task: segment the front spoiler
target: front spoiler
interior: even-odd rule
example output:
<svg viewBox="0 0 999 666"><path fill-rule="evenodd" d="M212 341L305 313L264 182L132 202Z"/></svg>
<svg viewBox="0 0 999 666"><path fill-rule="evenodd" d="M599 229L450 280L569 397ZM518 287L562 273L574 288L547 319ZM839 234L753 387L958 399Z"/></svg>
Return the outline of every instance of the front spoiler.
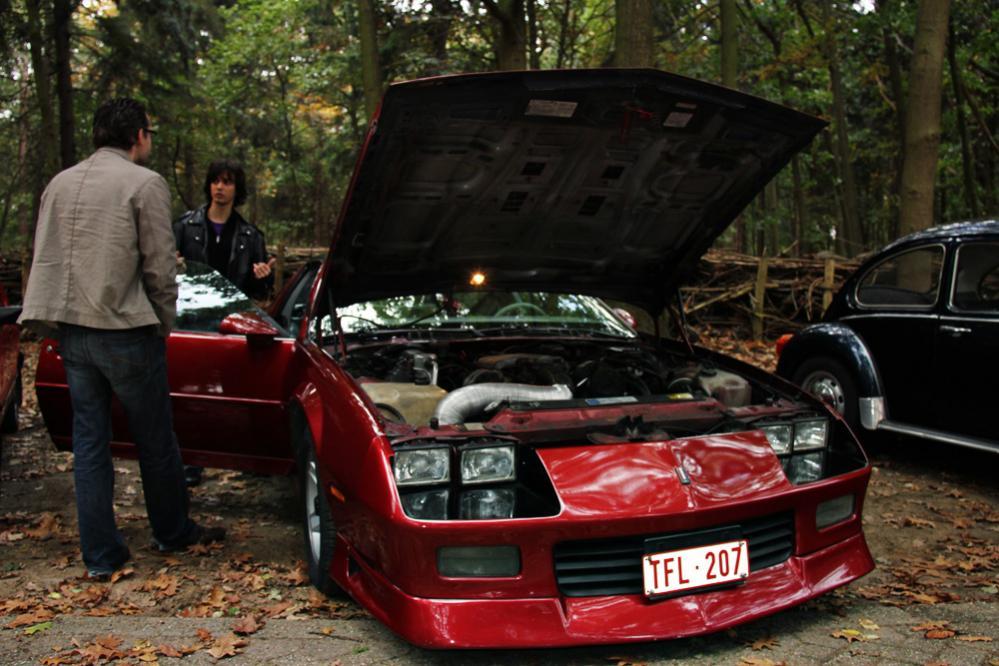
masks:
<svg viewBox="0 0 999 666"><path fill-rule="evenodd" d="M748 583L739 587L651 602L638 595L574 598L557 597L510 599L429 599L407 595L359 557L348 557L349 547L343 540L338 543L332 568L338 582L370 613L406 640L423 648L534 648L651 641L678 638L715 632L787 609L855 580L873 570L874 564L862 532L806 556L793 556L783 563L752 573Z"/></svg>

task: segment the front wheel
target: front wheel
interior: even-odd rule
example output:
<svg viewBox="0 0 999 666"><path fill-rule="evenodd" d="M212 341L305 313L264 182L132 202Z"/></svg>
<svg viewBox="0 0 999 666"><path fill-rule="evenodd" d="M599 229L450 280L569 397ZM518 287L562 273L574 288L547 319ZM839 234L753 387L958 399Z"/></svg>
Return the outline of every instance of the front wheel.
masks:
<svg viewBox="0 0 999 666"><path fill-rule="evenodd" d="M856 384L850 371L837 360L826 357L819 357L807 360L795 371L792 381L811 394L830 405L843 417L854 432L858 432L859 424L859 405Z"/></svg>
<svg viewBox="0 0 999 666"><path fill-rule="evenodd" d="M342 596L342 591L329 574L333 558L336 534L336 528L330 510L328 498L322 490L314 444L310 436L305 434L299 448L298 459L299 493L303 516L304 547L310 582L321 592L329 596Z"/></svg>

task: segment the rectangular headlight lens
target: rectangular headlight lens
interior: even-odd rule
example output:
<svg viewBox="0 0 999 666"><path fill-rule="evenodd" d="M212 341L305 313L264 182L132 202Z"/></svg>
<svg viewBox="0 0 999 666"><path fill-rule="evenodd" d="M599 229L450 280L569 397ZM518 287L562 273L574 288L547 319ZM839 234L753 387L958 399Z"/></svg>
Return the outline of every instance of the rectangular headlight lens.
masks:
<svg viewBox="0 0 999 666"><path fill-rule="evenodd" d="M797 454L792 456L787 460L785 471L790 482L794 484L801 484L816 481L822 478L822 472L823 452L813 452L815 453Z"/></svg>
<svg viewBox="0 0 999 666"><path fill-rule="evenodd" d="M510 481L516 479L515 451L513 446L471 448L461 452L461 479L464 484L471 484Z"/></svg>
<svg viewBox="0 0 999 666"><path fill-rule="evenodd" d="M437 567L440 574L447 577L515 577L520 571L520 554L517 546L475 546L473 547L439 547L437 554Z"/></svg>
<svg viewBox="0 0 999 666"><path fill-rule="evenodd" d="M799 421L794 424L794 451L802 451L820 449L825 447L827 442L827 435L828 421L824 419L814 419L816 420Z"/></svg>
<svg viewBox="0 0 999 666"><path fill-rule="evenodd" d="M465 519L505 519L513 517L515 508L515 491L510 488L502 488L494 489L487 488L466 491L461 494L460 501L460 518Z"/></svg>
<svg viewBox="0 0 999 666"><path fill-rule="evenodd" d="M775 454L779 455L788 454L791 450L791 444L793 431L791 424L776 424L774 425L767 425L760 428L766 436Z"/></svg>
<svg viewBox="0 0 999 666"><path fill-rule="evenodd" d="M431 448L396 451L393 464L395 479L398 486L432 485L449 482L450 476L450 449L446 447Z"/></svg>
<svg viewBox="0 0 999 666"><path fill-rule="evenodd" d="M413 492L401 495L401 502L406 515L412 518L427 520L444 520L448 518L449 492L446 488L423 492Z"/></svg>
<svg viewBox="0 0 999 666"><path fill-rule="evenodd" d="M817 506L816 515L816 525L818 529L824 528L843 521L851 517L854 511L854 498L852 494L835 498L821 503Z"/></svg>

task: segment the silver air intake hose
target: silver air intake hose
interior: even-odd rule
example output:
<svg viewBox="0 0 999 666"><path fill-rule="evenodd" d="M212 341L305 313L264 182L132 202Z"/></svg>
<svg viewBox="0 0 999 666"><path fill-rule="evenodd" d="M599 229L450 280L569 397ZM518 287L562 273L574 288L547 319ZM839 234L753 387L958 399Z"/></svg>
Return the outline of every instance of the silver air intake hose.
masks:
<svg viewBox="0 0 999 666"><path fill-rule="evenodd" d="M441 425L462 424L469 418L480 413L491 405L503 402L524 402L566 400L573 397L570 387L563 385L542 386L512 383L482 383L467 386L454 390L441 399L435 410L434 416Z"/></svg>

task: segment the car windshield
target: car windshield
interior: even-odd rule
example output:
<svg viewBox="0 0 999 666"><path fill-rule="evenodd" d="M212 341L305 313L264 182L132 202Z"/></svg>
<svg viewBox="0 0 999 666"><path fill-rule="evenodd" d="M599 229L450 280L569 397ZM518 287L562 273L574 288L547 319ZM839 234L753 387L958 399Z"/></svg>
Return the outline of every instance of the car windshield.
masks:
<svg viewBox="0 0 999 666"><path fill-rule="evenodd" d="M477 291L456 293L450 296L434 294L395 297L354 304L338 310L344 332L358 334L387 330L414 329L451 329L500 334L528 329L533 333L608 335L625 338L634 337L635 333L604 303L597 298L579 295L537 292L503 292Z"/></svg>
<svg viewBox="0 0 999 666"><path fill-rule="evenodd" d="M255 311L262 312L255 306L254 302L225 277L206 264L188 261L184 272L177 275L178 292L176 329L184 331L218 332L221 321L230 314L238 312Z"/></svg>

